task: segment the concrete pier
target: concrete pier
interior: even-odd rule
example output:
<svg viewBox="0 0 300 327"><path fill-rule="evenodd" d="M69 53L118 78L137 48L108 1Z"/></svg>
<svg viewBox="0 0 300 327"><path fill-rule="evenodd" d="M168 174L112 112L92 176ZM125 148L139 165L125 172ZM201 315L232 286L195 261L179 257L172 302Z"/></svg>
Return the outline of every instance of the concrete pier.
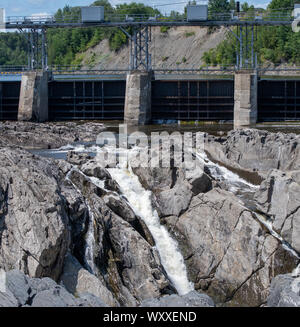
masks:
<svg viewBox="0 0 300 327"><path fill-rule="evenodd" d="M257 77L254 72L244 71L240 70L235 73L234 89L234 127L249 126L257 122Z"/></svg>
<svg viewBox="0 0 300 327"><path fill-rule="evenodd" d="M48 120L48 72L29 72L24 74L23 73L21 84L20 96L18 112L18 121L30 121L43 122Z"/></svg>
<svg viewBox="0 0 300 327"><path fill-rule="evenodd" d="M151 118L151 90L152 72L148 72L134 71L127 75L125 104L124 122L129 125L144 125L150 122Z"/></svg>

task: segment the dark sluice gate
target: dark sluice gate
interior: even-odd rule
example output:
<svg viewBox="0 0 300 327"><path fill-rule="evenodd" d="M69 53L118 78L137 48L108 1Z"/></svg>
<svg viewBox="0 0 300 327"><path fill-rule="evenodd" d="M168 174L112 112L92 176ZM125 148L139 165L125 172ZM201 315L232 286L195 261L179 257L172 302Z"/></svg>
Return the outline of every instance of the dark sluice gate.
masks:
<svg viewBox="0 0 300 327"><path fill-rule="evenodd" d="M75 81L53 81L49 83L49 120L61 121L62 120L124 120L124 111L126 84L125 80L123 81L109 81L91 80L87 81L83 80Z"/></svg>
<svg viewBox="0 0 300 327"><path fill-rule="evenodd" d="M258 121L277 121L300 120L300 80L284 80L262 80L258 82Z"/></svg>
<svg viewBox="0 0 300 327"><path fill-rule="evenodd" d="M234 98L234 81L230 80L182 81L183 80L173 81L161 81L152 82L152 120L177 120L206 121L233 120Z"/></svg>
<svg viewBox="0 0 300 327"><path fill-rule="evenodd" d="M20 90L21 82L13 81L15 82L0 82L0 120L17 120L18 112L19 99L20 95Z"/></svg>

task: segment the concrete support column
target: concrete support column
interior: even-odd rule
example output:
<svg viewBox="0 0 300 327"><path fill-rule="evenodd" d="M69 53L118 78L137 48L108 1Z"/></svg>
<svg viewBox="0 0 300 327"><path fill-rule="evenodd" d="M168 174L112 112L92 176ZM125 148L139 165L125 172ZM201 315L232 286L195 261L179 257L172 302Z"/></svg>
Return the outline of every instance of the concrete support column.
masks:
<svg viewBox="0 0 300 327"><path fill-rule="evenodd" d="M32 121L43 122L48 120L48 72L28 72L22 76L20 96L18 112L18 121Z"/></svg>
<svg viewBox="0 0 300 327"><path fill-rule="evenodd" d="M147 72L135 71L127 74L126 93L124 118L124 122L129 125L144 125L150 122L151 118L151 90L152 72Z"/></svg>
<svg viewBox="0 0 300 327"><path fill-rule="evenodd" d="M235 73L234 90L234 126L237 127L244 126L248 126L257 123L257 76L254 72L244 71L240 70Z"/></svg>

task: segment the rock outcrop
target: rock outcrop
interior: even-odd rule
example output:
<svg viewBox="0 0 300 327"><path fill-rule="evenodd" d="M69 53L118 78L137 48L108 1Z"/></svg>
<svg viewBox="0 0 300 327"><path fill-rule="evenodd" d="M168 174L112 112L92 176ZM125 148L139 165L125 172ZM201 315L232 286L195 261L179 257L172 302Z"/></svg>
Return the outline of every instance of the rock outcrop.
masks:
<svg viewBox="0 0 300 327"><path fill-rule="evenodd" d="M273 230L280 234L285 241L288 242L300 255L300 171L292 171L284 172L277 170L271 170L266 179L261 185L255 195L255 199L258 209L269 217L270 222L271 221Z"/></svg>
<svg viewBox="0 0 300 327"><path fill-rule="evenodd" d="M44 278L40 279L36 278L30 278L23 273L17 270L13 270L6 273L6 287L5 292L0 292L0 307L104 307L106 306L101 299L89 293L78 293L76 298L63 287L59 285L49 278Z"/></svg>
<svg viewBox="0 0 300 327"><path fill-rule="evenodd" d="M254 129L238 129L229 132L226 137L215 137L207 135L205 142L205 149L213 160L218 161L238 169L247 170L252 172L257 171L264 177L270 169L279 169L284 171L300 169L300 136L295 134L271 133L266 131Z"/></svg>
<svg viewBox="0 0 300 327"><path fill-rule="evenodd" d="M35 156L23 150L12 150L8 148L2 148L0 154L0 267L6 270L17 269L22 271L32 277L50 277L57 281L62 270L63 260L69 245L68 217L64 198L61 194L59 185L62 174L53 161Z"/></svg>
<svg viewBox="0 0 300 327"><path fill-rule="evenodd" d="M215 188L209 192L195 196L192 200L188 210L179 217L169 217L164 220L167 226L179 243L179 247L184 256L189 274L190 280L194 282L196 290L201 290L212 297L216 303L223 305L244 306L260 306L266 302L271 279L279 273L290 272L297 264L297 259L283 249L279 241L269 234L267 230L259 223L248 209L244 207L234 195L226 191Z"/></svg>
<svg viewBox="0 0 300 327"><path fill-rule="evenodd" d="M7 146L43 149L53 149L77 142L95 142L98 134L107 128L101 123L84 123L86 124L71 122L42 123L24 122L18 122L8 121L6 122L0 122L0 146L4 147Z"/></svg>

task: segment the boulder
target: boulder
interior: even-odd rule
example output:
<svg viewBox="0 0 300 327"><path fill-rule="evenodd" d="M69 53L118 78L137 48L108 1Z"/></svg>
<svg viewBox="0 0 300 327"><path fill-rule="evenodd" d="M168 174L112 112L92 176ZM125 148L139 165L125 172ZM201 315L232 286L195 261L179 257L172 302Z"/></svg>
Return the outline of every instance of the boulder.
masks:
<svg viewBox="0 0 300 327"><path fill-rule="evenodd" d="M101 299L90 293L81 293L76 295L76 297L71 294L63 287L59 285L53 280L49 278L31 278L20 271L16 270L6 272L6 288L5 292L0 292L0 307L77 307L81 306L90 307L101 307L106 306Z"/></svg>
<svg viewBox="0 0 300 327"><path fill-rule="evenodd" d="M269 307L300 307L300 277L293 277L290 273L285 275L279 275L275 277L272 281L270 289L270 293L268 298L267 305Z"/></svg>
<svg viewBox="0 0 300 327"><path fill-rule="evenodd" d="M196 291L193 291L185 295L181 296L174 294L168 296L164 296L158 299L149 299L142 302L140 306L143 307L214 307L215 305L212 299L208 296L207 295L202 293L202 294Z"/></svg>

